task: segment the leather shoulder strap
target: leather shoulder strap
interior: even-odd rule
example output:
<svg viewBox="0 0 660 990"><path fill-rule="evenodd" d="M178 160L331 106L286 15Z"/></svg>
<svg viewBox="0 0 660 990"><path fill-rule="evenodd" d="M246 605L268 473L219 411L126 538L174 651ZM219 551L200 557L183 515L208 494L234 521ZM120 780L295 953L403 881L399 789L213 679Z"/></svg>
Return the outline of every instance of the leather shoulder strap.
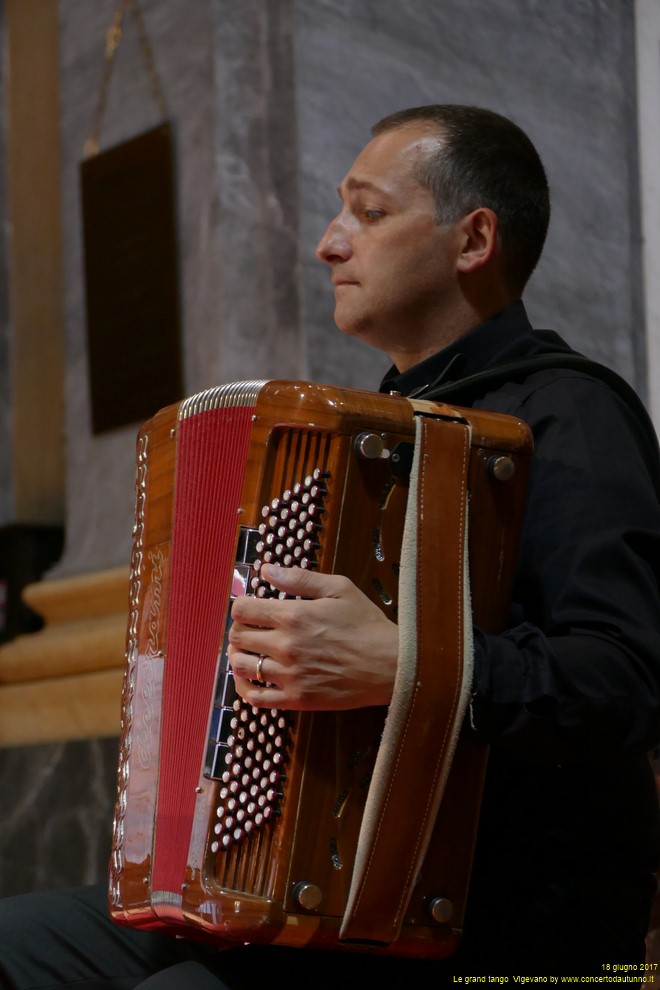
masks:
<svg viewBox="0 0 660 990"><path fill-rule="evenodd" d="M463 421L449 421L419 414L416 418L417 433L402 551L399 590L400 653L394 691L381 741L359 839L351 885L339 939L389 944L398 937L409 900L428 846L469 699L472 677L472 632L467 563L467 527L470 426ZM431 514L440 523L429 533Z"/></svg>

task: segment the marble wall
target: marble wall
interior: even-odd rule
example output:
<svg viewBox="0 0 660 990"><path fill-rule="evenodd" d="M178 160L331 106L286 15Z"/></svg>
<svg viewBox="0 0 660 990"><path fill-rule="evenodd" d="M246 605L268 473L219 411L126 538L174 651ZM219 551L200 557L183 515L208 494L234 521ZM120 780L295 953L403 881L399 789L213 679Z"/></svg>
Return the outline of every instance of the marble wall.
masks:
<svg viewBox="0 0 660 990"><path fill-rule="evenodd" d="M0 750L0 784L3 796L3 813L0 817L0 896L96 882L106 877L110 848L118 747L117 739L95 740L12 748Z"/></svg>
<svg viewBox="0 0 660 990"><path fill-rule="evenodd" d="M297 157L293 48L293 4L249 2L239 6L220 0L189 4L182 0L142 0L141 9L175 133L185 387L187 395L223 381L266 376L306 377L305 340L299 316ZM92 126L101 79L103 34L116 6L113 0L100 0L91 11L85 0L60 0L62 63L62 175L65 225L66 307L68 356L67 415L69 441L67 509L68 537L66 553L56 575L69 575L129 560L135 427L93 437L90 431L89 392L86 356L78 168L83 143ZM154 125L158 117L135 27L127 17L113 73L101 135L104 149Z"/></svg>
<svg viewBox="0 0 660 990"><path fill-rule="evenodd" d="M67 545L57 575L82 573L129 562L133 495L135 427L116 430L94 437L91 431L89 382L87 362L79 172L85 141L92 131L101 88L105 33L118 6L113 0L90 4L82 0L60 0L59 6L61 59L60 96L67 368L66 395L67 468ZM144 2L140 5L175 135L182 303L186 342L185 357L187 382L195 380L199 337L217 327L211 299L217 271L217 193L214 181L214 62L215 12L212 3ZM161 119L133 20L127 17L115 62L100 133L102 151L152 127Z"/></svg>
<svg viewBox="0 0 660 990"><path fill-rule="evenodd" d="M297 5L296 54L301 173L303 324L316 341L310 360L311 376L362 384L365 366L352 358L354 343L338 340L331 328L327 276L311 258L311 249L336 207L335 186L367 137L370 124L398 108L429 103L475 103L511 116L534 140L546 165L553 197L553 218L544 257L527 291L528 308L537 325L553 326L592 356L612 365L640 387L644 388L644 331L640 308L638 193L635 124L633 5L615 0L557 0L551 4L530 0L485 0L401 3L396 0L301 0Z"/></svg>

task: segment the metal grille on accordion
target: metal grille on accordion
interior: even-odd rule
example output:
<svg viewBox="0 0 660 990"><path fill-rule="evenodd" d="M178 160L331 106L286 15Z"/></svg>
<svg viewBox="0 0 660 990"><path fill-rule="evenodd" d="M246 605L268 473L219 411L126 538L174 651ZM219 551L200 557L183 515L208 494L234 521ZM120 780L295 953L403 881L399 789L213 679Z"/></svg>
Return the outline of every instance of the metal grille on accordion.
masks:
<svg viewBox="0 0 660 990"><path fill-rule="evenodd" d="M118 923L190 934L223 943L263 942L436 957L452 954L460 940L486 755L458 729L451 751L400 919L374 919L373 938L347 924L358 859L385 863L393 876L415 812L407 796L397 810L398 783L375 852L364 821L374 794L373 771L387 736L405 760L385 709L300 713L251 708L237 696L225 653L231 601L237 594L280 595L259 574L265 561L347 575L394 620L398 618L403 544L419 418L437 438L427 490L433 494L432 512L426 512L411 575L418 615L432 611L438 642L443 638L443 603L424 604L426 579L443 570L449 498L470 508L471 611L481 628L495 632L505 621L531 446L527 427L510 417L303 382L259 381L219 387L161 411L139 431L136 470L136 508L118 782L110 872L109 909ZM444 439L460 432L466 452L461 481L442 454ZM428 787L421 765L415 787L422 802ZM377 875L364 881L377 895L380 881Z"/></svg>

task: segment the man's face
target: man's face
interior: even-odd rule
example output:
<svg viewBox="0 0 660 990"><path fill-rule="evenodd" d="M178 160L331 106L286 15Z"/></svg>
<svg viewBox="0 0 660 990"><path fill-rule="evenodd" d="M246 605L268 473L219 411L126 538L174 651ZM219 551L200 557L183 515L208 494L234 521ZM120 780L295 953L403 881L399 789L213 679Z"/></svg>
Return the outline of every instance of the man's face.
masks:
<svg viewBox="0 0 660 990"><path fill-rule="evenodd" d="M433 197L415 178L417 162L441 145L441 138L423 125L401 127L376 137L364 148L338 189L343 206L326 231L317 248L317 256L331 266L335 295L335 321L340 329L386 351L401 371L443 346L450 340L452 304L458 290L455 263L458 241L456 225L437 225Z"/></svg>

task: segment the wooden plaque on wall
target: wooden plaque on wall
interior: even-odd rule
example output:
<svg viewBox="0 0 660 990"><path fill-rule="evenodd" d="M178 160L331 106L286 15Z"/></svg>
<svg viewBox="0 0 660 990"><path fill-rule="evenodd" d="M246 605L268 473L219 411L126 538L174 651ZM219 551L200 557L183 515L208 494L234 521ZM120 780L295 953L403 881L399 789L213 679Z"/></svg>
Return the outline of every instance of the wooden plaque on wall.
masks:
<svg viewBox="0 0 660 990"><path fill-rule="evenodd" d="M83 223L87 329L93 433L99 433L145 420L163 407L182 397L176 221L173 160L170 128L166 123L80 163Z"/></svg>

